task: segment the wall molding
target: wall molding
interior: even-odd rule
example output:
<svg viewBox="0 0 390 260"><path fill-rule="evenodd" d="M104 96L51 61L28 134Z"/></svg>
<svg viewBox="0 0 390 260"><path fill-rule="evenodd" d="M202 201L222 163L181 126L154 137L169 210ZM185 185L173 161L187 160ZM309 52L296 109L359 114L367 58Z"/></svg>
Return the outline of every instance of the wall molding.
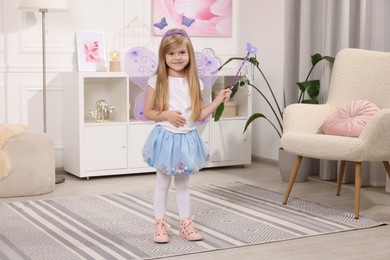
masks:
<svg viewBox="0 0 390 260"><path fill-rule="evenodd" d="M41 64L26 65L24 64L16 64L9 66L0 66L0 72L11 73L42 73L43 69ZM75 66L69 65L58 65L53 66L47 66L46 68L46 72L49 73L56 73L73 71L75 70Z"/></svg>

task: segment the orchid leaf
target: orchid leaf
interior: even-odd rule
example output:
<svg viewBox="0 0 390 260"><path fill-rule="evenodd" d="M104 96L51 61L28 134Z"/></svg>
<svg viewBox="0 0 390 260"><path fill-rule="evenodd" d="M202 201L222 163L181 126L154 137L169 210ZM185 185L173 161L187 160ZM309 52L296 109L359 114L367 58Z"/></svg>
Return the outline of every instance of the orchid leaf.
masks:
<svg viewBox="0 0 390 260"><path fill-rule="evenodd" d="M319 62L323 59L322 55L318 53L317 53L311 56L311 62L313 67Z"/></svg>
<svg viewBox="0 0 390 260"><path fill-rule="evenodd" d="M214 115L214 121L219 121L220 118L223 112L224 108L224 103L221 103L217 108Z"/></svg>
<svg viewBox="0 0 390 260"><path fill-rule="evenodd" d="M301 101L301 103L310 104L319 104L319 103L318 99L305 99Z"/></svg>
<svg viewBox="0 0 390 260"><path fill-rule="evenodd" d="M318 80L312 80L307 82L310 83L306 89L307 94L308 94L311 99L317 99L318 95L319 97L320 89L320 81Z"/></svg>
<svg viewBox="0 0 390 260"><path fill-rule="evenodd" d="M319 62L324 59L333 64L335 59L334 57L326 56L322 56L321 54L317 53L311 56L311 62L313 67Z"/></svg>
<svg viewBox="0 0 390 260"><path fill-rule="evenodd" d="M218 121L220 118L224 110L224 103L221 103L217 108L214 114L214 121ZM233 85L232 89L232 93L230 97L231 98L233 98L236 93L237 93L239 85L240 86L244 86L246 83L246 81L240 81ZM226 87L224 88L230 88L228 87L230 86Z"/></svg>
<svg viewBox="0 0 390 260"><path fill-rule="evenodd" d="M322 56L321 54L317 53L311 56L311 60L312 66L304 82L297 82L297 85L300 90L300 94L298 99L298 103L303 103L318 104L318 98L320 91L320 81L318 80L309 80L309 78L316 65L322 60L326 60L330 63L333 64L335 59L334 57L326 56ZM310 99L305 99L304 97L306 92Z"/></svg>
<svg viewBox="0 0 390 260"><path fill-rule="evenodd" d="M267 118L263 115L265 114L259 113L255 113L251 116L250 116L246 123L245 127L243 132L245 132L250 124L256 119L259 118Z"/></svg>
<svg viewBox="0 0 390 260"><path fill-rule="evenodd" d="M275 130L280 138L281 138L281 134L282 132L278 130L278 129L271 120L268 119L264 114L260 113L254 113L253 115L249 117L247 121L243 132L245 133L245 132L249 126L255 119L259 118L263 118L267 120L272 126Z"/></svg>
<svg viewBox="0 0 390 260"><path fill-rule="evenodd" d="M318 80L309 80L311 81L297 82L298 88L299 86L300 91L305 92L309 95L309 97L313 99L318 97L320 90L320 81Z"/></svg>

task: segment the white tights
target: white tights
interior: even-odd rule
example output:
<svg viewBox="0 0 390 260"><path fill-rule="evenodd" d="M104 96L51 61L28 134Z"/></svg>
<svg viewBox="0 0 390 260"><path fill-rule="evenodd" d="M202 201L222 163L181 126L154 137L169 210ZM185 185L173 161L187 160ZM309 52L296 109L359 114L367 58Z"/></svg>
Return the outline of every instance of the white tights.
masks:
<svg viewBox="0 0 390 260"><path fill-rule="evenodd" d="M155 219L160 219L165 217L166 208L167 204L167 198L168 190L170 186L171 182L171 176L161 173L157 171L156 176L156 184L154 196L154 213ZM174 178L174 183L176 190L176 202L179 214L180 219L186 218L190 216L190 200L189 189L188 185L190 176L188 175L175 175Z"/></svg>

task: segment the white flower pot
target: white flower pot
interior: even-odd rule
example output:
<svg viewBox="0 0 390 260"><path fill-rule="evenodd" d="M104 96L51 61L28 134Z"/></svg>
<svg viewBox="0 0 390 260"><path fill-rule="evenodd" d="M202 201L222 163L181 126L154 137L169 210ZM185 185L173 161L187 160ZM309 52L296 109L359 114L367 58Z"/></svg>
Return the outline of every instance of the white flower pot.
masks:
<svg viewBox="0 0 390 260"><path fill-rule="evenodd" d="M307 181L309 175L318 175L319 169L319 160L311 158L304 157L301 162L295 182L302 182ZM279 168L282 180L285 181L289 181L291 173L293 169L297 156L289 153L280 148L279 151Z"/></svg>

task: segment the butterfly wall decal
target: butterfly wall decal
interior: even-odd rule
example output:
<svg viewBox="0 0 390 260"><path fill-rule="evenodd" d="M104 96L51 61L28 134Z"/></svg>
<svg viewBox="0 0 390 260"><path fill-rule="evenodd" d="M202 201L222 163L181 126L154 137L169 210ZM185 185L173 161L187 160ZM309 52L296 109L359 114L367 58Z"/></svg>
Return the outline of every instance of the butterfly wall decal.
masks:
<svg viewBox="0 0 390 260"><path fill-rule="evenodd" d="M158 59L157 54L145 47L140 46L129 49L125 56L125 69L131 81L138 86L141 93L137 95L133 103L133 114L136 120L143 121L147 121L144 115L144 102L148 85L148 79L156 72ZM203 84L205 90L212 88L218 76L218 66L219 64L216 58L212 56L208 50L200 52L195 52L197 66L199 77ZM211 117L210 115L208 118L198 123L206 123Z"/></svg>
<svg viewBox="0 0 390 260"><path fill-rule="evenodd" d="M168 24L165 17L164 17L162 18L161 18L160 22L156 23L154 23L153 27L154 26L160 29L161 30L167 26Z"/></svg>
<svg viewBox="0 0 390 260"><path fill-rule="evenodd" d="M191 19L186 17L186 16L183 15L182 18L182 24L188 27L190 27L195 21L195 19Z"/></svg>

